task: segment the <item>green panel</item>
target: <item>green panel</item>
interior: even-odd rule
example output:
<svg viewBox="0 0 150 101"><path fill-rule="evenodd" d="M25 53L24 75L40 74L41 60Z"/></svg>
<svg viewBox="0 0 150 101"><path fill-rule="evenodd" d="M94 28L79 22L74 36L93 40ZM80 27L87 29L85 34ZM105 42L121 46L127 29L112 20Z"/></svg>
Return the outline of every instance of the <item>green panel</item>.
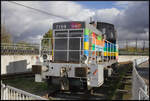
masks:
<svg viewBox="0 0 150 101"><path fill-rule="evenodd" d="M103 48L105 52L106 50L107 52L106 47Z"/></svg>
<svg viewBox="0 0 150 101"><path fill-rule="evenodd" d="M84 35L89 35L90 31L89 29L85 28L84 32L85 30Z"/></svg>
<svg viewBox="0 0 150 101"><path fill-rule="evenodd" d="M100 36L97 37L98 40L102 40L102 37Z"/></svg>
<svg viewBox="0 0 150 101"><path fill-rule="evenodd" d="M118 49L115 48L115 52L118 52Z"/></svg>
<svg viewBox="0 0 150 101"><path fill-rule="evenodd" d="M105 47L104 46L104 51L107 51L107 48ZM108 48L108 52L110 52L110 49Z"/></svg>
<svg viewBox="0 0 150 101"><path fill-rule="evenodd" d="M114 52L113 49L108 48L108 52ZM107 48L105 47L102 49L105 51L107 51Z"/></svg>
<svg viewBox="0 0 150 101"><path fill-rule="evenodd" d="M116 49L116 52L118 52L118 49Z"/></svg>
<svg viewBox="0 0 150 101"><path fill-rule="evenodd" d="M92 32L89 28L89 33L93 33Z"/></svg>
<svg viewBox="0 0 150 101"><path fill-rule="evenodd" d="M109 53L111 51L109 46L108 49Z"/></svg>
<svg viewBox="0 0 150 101"><path fill-rule="evenodd" d="M115 49L111 48L111 52L115 52Z"/></svg>
<svg viewBox="0 0 150 101"><path fill-rule="evenodd" d="M115 50L111 49L111 52L118 52L118 49L113 49ZM105 46L103 49L106 53L107 49ZM110 48L108 48L108 52L110 52Z"/></svg>
<svg viewBox="0 0 150 101"><path fill-rule="evenodd" d="M95 44L92 44L92 50L95 50Z"/></svg>
<svg viewBox="0 0 150 101"><path fill-rule="evenodd" d="M111 47L111 52L113 52L113 49Z"/></svg>

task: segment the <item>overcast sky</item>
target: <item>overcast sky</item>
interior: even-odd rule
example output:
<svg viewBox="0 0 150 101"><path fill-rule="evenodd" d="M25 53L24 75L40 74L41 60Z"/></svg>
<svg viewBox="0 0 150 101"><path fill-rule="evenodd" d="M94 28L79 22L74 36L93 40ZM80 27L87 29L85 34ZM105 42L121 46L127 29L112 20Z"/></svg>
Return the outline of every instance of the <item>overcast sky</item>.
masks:
<svg viewBox="0 0 150 101"><path fill-rule="evenodd" d="M114 24L117 30L118 34L118 40L134 39L138 39L149 40L149 2L145 1L131 1L133 2L125 1L118 1L116 2L112 1L108 2L104 1L105 2L97 1L91 1L85 2L81 1L77 2L71 1L16 1L16 2L24 5L33 7L59 16L65 17L69 20L89 21L90 17L93 17L94 20L106 22ZM62 21L67 21L62 18L48 15L38 12L34 10L23 7L6 1L2 1L1 4L1 23L6 25L7 30L12 34L14 42L22 40L33 42L39 42L39 40L43 35L43 34L47 32L50 27L51 29L52 23Z"/></svg>

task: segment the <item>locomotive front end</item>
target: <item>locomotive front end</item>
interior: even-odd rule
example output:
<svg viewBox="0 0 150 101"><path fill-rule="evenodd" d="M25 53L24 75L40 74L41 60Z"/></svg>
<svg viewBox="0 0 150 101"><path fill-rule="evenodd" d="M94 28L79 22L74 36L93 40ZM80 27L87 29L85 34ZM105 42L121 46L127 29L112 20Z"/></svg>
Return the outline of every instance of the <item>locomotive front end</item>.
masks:
<svg viewBox="0 0 150 101"><path fill-rule="evenodd" d="M50 47L45 47L44 44L41 44L40 53L41 51L40 57L41 55L43 61L42 62L38 62L36 63L38 64L33 66L33 71L34 71L36 75L35 77L36 81L42 81L46 80L51 87L52 85L57 86L57 88L64 90L79 89L89 89L93 87L98 87L102 85L104 81L104 68L111 65L116 62L116 57L115 52L116 44L107 41L104 34L95 27L85 22L77 21L72 21L70 22L62 22L54 23L53 26L53 34L52 38L43 38L42 41L48 43L47 46L52 46ZM42 51L46 49L49 51L44 52Z"/></svg>
<svg viewBox="0 0 150 101"><path fill-rule="evenodd" d="M41 76L42 76L43 79L48 80L49 83L50 81L50 84L56 85L62 89L62 90L66 90L77 87L83 88L87 87L87 75L89 74L90 70L90 69L86 63L88 56L83 54L85 53L84 49L84 36L85 22L82 22L77 21L73 22L64 22L54 23L53 26L53 36L50 40L52 47L50 53L51 51L52 57L52 59L49 63L48 59L44 58L45 57L48 55L44 53L42 55L44 60L42 66L44 66L48 68L47 71L43 71ZM48 40L46 39L41 39L44 40Z"/></svg>

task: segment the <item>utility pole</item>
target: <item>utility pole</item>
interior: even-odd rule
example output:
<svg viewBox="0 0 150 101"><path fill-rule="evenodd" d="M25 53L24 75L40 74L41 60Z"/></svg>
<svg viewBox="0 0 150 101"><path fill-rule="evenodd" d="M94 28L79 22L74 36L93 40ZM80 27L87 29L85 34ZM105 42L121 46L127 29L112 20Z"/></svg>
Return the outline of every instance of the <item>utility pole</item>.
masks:
<svg viewBox="0 0 150 101"><path fill-rule="evenodd" d="M128 52L128 41L126 39L126 48Z"/></svg>
<svg viewBox="0 0 150 101"><path fill-rule="evenodd" d="M144 53L145 44L145 40L143 40L143 51Z"/></svg>
<svg viewBox="0 0 150 101"><path fill-rule="evenodd" d="M136 53L137 51L137 37L136 39Z"/></svg>

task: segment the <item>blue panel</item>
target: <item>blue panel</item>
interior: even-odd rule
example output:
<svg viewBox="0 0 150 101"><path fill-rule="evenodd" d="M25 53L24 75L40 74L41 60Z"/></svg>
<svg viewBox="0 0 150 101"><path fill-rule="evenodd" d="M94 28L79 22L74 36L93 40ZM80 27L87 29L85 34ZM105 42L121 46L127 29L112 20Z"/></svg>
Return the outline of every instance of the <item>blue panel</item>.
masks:
<svg viewBox="0 0 150 101"><path fill-rule="evenodd" d="M115 44L111 44L111 47L115 46L113 45Z"/></svg>
<svg viewBox="0 0 150 101"><path fill-rule="evenodd" d="M109 44L105 43L105 47L111 48L110 47L111 45L111 47L113 46L109 43L107 43Z"/></svg>
<svg viewBox="0 0 150 101"><path fill-rule="evenodd" d="M105 41L105 47L107 47L107 43Z"/></svg>
<svg viewBox="0 0 150 101"><path fill-rule="evenodd" d="M89 56L89 51L88 50L84 50L84 54L87 56Z"/></svg>
<svg viewBox="0 0 150 101"><path fill-rule="evenodd" d="M89 42L89 38L84 38L84 42Z"/></svg>
<svg viewBox="0 0 150 101"><path fill-rule="evenodd" d="M88 35L84 35L84 42L89 42L89 36Z"/></svg>
<svg viewBox="0 0 150 101"><path fill-rule="evenodd" d="M110 47L110 43L108 43L108 47Z"/></svg>
<svg viewBox="0 0 150 101"><path fill-rule="evenodd" d="M89 38L89 35L84 35L84 38Z"/></svg>

